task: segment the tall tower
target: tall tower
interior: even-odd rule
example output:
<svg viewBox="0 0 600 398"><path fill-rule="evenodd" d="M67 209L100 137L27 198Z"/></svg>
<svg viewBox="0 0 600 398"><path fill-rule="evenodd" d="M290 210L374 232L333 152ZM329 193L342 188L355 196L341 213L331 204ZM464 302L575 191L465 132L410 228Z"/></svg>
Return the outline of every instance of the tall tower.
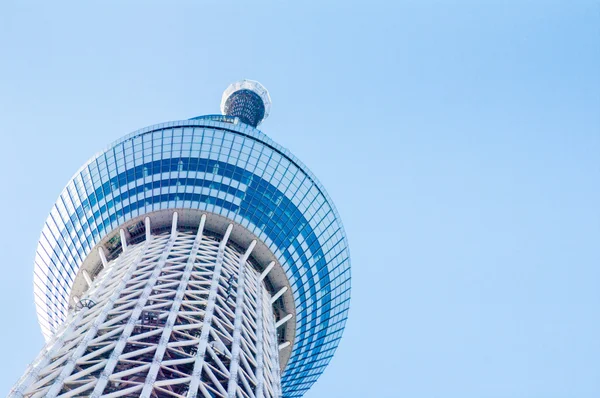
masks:
<svg viewBox="0 0 600 398"><path fill-rule="evenodd" d="M350 298L350 259L342 223L329 196L313 174L289 152L255 128L269 115L271 103L268 91L257 82L245 80L228 86L221 103L222 115L209 115L147 127L120 139L85 163L68 183L51 210L40 237L34 265L34 294L39 322L47 344L12 390L9 397L300 397L312 386L332 358L344 329Z"/></svg>

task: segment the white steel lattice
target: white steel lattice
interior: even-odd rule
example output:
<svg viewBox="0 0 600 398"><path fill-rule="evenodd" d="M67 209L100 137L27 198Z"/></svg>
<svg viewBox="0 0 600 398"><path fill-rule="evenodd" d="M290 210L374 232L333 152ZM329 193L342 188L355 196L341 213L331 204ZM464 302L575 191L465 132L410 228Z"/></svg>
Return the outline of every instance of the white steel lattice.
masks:
<svg viewBox="0 0 600 398"><path fill-rule="evenodd" d="M205 215L201 220L197 233L176 230L178 213L174 213L172 232L148 237L145 242L128 246L120 256L107 264L94 280L78 306L71 311L67 320L10 393L10 397L232 397L281 397L279 354L275 320L271 306L271 297L258 273L249 261L255 241L242 253L228 242L233 225L229 226L222 239L210 236L204 232Z"/></svg>

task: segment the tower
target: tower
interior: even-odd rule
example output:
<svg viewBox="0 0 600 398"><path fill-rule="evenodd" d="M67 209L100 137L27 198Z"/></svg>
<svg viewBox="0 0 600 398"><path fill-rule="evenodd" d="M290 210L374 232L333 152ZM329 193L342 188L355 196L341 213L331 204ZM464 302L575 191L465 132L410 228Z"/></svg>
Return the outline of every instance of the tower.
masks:
<svg viewBox="0 0 600 398"><path fill-rule="evenodd" d="M210 115L146 127L115 142L85 163L69 182L53 206L41 234L34 265L34 296L39 322L47 344L10 393L11 397L302 397L327 366L341 338L349 306L350 286L350 259L342 223L329 196L313 174L289 152L255 128L269 115L271 103L267 90L257 82L245 80L228 86L221 103L222 115Z"/></svg>

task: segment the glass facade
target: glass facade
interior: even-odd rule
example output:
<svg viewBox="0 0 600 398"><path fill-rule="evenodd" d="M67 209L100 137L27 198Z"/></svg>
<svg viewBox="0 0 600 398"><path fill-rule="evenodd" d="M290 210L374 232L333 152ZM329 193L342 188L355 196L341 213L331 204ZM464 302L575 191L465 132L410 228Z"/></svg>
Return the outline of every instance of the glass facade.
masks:
<svg viewBox="0 0 600 398"><path fill-rule="evenodd" d="M283 396L292 397L301 396L316 380L330 360L340 340L347 316L350 296L350 259L342 223L328 195L312 173L288 151L275 143L258 130L232 117L215 115L155 125L135 132L114 143L88 161L69 182L53 207L43 229L36 254L34 274L34 292L39 321L46 340L66 318L71 287L79 268L92 249L106 236L125 222L149 212L165 209L189 208L220 214L245 227L261 239L275 255L284 269L291 285L296 308L296 336L290 359L282 376Z"/></svg>

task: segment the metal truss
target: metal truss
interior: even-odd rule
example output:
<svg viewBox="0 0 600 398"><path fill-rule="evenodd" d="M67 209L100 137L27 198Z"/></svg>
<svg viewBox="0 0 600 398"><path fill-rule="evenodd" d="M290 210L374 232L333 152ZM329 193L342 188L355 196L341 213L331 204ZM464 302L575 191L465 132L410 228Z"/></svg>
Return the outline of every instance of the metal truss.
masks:
<svg viewBox="0 0 600 398"><path fill-rule="evenodd" d="M147 233L145 242L124 247L123 253L112 262L104 262L104 268L93 281L87 276L89 290L71 310L67 320L12 390L8 397L181 397L237 397L268 398L281 396L279 354L276 330L285 320L275 323L270 296L263 282L267 269L261 276L248 260L256 242L252 242L243 254L228 242L233 227L231 223L222 239L204 234L204 214L196 233L177 230L177 213L174 213L171 231L155 236Z"/></svg>

